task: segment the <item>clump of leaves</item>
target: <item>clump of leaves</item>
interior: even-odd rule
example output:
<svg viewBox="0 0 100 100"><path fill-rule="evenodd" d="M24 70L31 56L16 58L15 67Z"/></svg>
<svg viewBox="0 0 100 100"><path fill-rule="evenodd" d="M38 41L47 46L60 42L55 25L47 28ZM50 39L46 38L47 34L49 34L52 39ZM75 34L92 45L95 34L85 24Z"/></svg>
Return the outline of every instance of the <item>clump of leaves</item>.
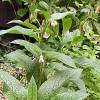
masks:
<svg viewBox="0 0 100 100"><path fill-rule="evenodd" d="M67 7L63 6L57 6L60 4L52 0L50 1L52 2L38 1L40 2L32 1L29 2L27 1L24 2L28 4L28 8L30 12L30 17L29 21L25 21L17 20L12 21L9 23L17 23L18 25L6 30L2 30L0 31L0 35L6 34L8 33L17 34L21 34L29 36L31 38L33 38L37 41L34 43L29 42L31 41L23 40L18 40L12 41L12 43L23 46L26 50L17 50L10 53L6 55L7 58L16 63L16 67L23 67L23 68L26 72L27 85L24 88L23 86L18 80L4 72L3 70L0 70L0 76L4 81L7 85L9 87L7 92L5 94L9 99L10 100L24 100L22 99L29 100L82 100L86 98L88 99L94 98L94 100L96 100L100 98L99 93L100 90L95 88L99 88L99 83L98 85L96 83L99 78L99 67L100 63L99 56L99 30L98 25L99 27L98 19L99 15L94 11L93 5L96 6L95 2L92 4L86 1L83 2L79 0L80 1L74 1L72 2L70 1ZM69 7L71 3L73 4L73 2L75 2L75 8L71 7ZM95 87L90 83L94 82L96 86ZM37 23L37 25L31 24L33 23ZM93 94L94 92L96 95L95 97ZM38 18L39 15L42 19ZM88 77L86 77L88 73L89 79L88 78ZM98 38L98 40L95 39Z"/></svg>

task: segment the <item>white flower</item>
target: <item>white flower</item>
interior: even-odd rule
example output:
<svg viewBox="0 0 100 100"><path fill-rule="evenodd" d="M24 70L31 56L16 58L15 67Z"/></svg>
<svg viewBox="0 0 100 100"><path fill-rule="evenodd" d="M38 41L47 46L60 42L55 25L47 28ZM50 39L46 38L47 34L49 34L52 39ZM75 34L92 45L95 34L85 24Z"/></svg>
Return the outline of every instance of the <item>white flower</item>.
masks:
<svg viewBox="0 0 100 100"><path fill-rule="evenodd" d="M39 60L40 65L42 63L44 63L44 60L43 55L40 55Z"/></svg>
<svg viewBox="0 0 100 100"><path fill-rule="evenodd" d="M54 27L58 24L57 21L53 20L51 22L51 26Z"/></svg>
<svg viewBox="0 0 100 100"><path fill-rule="evenodd" d="M45 32L43 35L43 38L47 39L51 36L49 34Z"/></svg>

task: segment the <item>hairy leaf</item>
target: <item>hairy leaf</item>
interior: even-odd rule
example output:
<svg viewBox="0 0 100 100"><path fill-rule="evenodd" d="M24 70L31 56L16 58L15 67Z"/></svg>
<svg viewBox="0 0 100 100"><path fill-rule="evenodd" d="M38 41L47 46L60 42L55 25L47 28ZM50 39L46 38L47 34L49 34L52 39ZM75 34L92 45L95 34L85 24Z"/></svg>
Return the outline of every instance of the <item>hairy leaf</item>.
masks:
<svg viewBox="0 0 100 100"><path fill-rule="evenodd" d="M22 50L18 50L14 51L6 55L7 58L12 61L17 63L19 67L21 67L25 68L25 69L27 73L26 74L27 80L30 80L31 76L33 75L35 79L37 84L38 84L40 75L40 71L39 73L40 69L40 65L37 61L36 59L32 60L31 57L27 56Z"/></svg>
<svg viewBox="0 0 100 100"><path fill-rule="evenodd" d="M21 100L21 98L19 98L11 91L7 91L9 92L5 92L7 93L5 94L8 99L9 100Z"/></svg>
<svg viewBox="0 0 100 100"><path fill-rule="evenodd" d="M27 91L19 81L13 77L2 70L0 70L0 77L7 85L13 92L14 93L18 96L18 97L23 98L25 99L27 95Z"/></svg>
<svg viewBox="0 0 100 100"><path fill-rule="evenodd" d="M60 71L65 70L68 68L61 63L55 62L51 62L49 66L53 69Z"/></svg>
<svg viewBox="0 0 100 100"><path fill-rule="evenodd" d="M85 99L88 95L89 94L79 91L75 92L67 92L59 94L58 94L53 98L50 100L81 100Z"/></svg>
<svg viewBox="0 0 100 100"><path fill-rule="evenodd" d="M79 80L75 80L73 81L81 91L86 92L85 84L82 79L77 79Z"/></svg>
<svg viewBox="0 0 100 100"><path fill-rule="evenodd" d="M65 34L63 36L62 41L64 45L68 42L74 41L73 40L74 38L80 36L80 32L77 28L77 30L72 31L74 32L69 32L69 31Z"/></svg>
<svg viewBox="0 0 100 100"><path fill-rule="evenodd" d="M7 58L12 61L16 63L18 67L23 67L26 71L26 73L27 71L26 76L29 81L34 72L36 64L36 63L35 59L34 61L30 58L32 57L27 56L22 50L17 50L15 51L14 51L6 55ZM38 68L38 67L37 66L37 68Z"/></svg>
<svg viewBox="0 0 100 100"><path fill-rule="evenodd" d="M91 67L96 68L94 67L99 67L100 63L99 59L93 58L80 57L76 59L75 58L75 62L81 66L84 67Z"/></svg>
<svg viewBox="0 0 100 100"><path fill-rule="evenodd" d="M74 62L71 57L66 55L62 53L50 51L45 51L44 54L45 52L45 56L49 57L47 58L52 58L60 61L67 65L69 65L71 67L76 67L74 63Z"/></svg>
<svg viewBox="0 0 100 100"><path fill-rule="evenodd" d="M37 85L36 85L34 77L32 77L28 86L28 93L27 100L37 100Z"/></svg>
<svg viewBox="0 0 100 100"><path fill-rule="evenodd" d="M22 50L17 50L15 51L14 51L6 55L7 58L12 61L18 63L18 65L27 69L27 71L31 71L31 66L33 65L33 61L32 61L31 57L27 56Z"/></svg>
<svg viewBox="0 0 100 100"><path fill-rule="evenodd" d="M66 81L71 80L69 81L73 81L74 79L74 81L79 79L81 74L81 71L83 70L77 69L66 69L68 70L64 70L58 73L54 76L50 78L45 82L43 83L39 89L39 93L38 91L39 95L39 100L50 100L50 97L55 94L55 93L65 82Z"/></svg>
<svg viewBox="0 0 100 100"><path fill-rule="evenodd" d="M39 4L41 7L47 10L48 10L49 7L47 3L43 1L40 1Z"/></svg>
<svg viewBox="0 0 100 100"><path fill-rule="evenodd" d="M38 39L37 34L39 32L34 32L32 29L24 28L20 26L15 26L11 28L6 30L2 30L0 31L0 35L7 34L7 33L16 34L20 34L27 35L27 36L35 38L38 42L39 41L39 37Z"/></svg>
<svg viewBox="0 0 100 100"><path fill-rule="evenodd" d="M100 34L100 24L96 22L94 24L96 28L98 33Z"/></svg>
<svg viewBox="0 0 100 100"><path fill-rule="evenodd" d="M81 67L86 68L88 67L93 68L98 72L100 72L99 67L100 69L100 63L99 59L95 58L88 58L84 57L80 57L76 59L75 58L75 62L81 66Z"/></svg>
<svg viewBox="0 0 100 100"><path fill-rule="evenodd" d="M33 56L37 57L41 55L42 53L41 49L35 44L29 42L24 40L15 40L11 43L18 44L25 47L27 50L33 54Z"/></svg>
<svg viewBox="0 0 100 100"><path fill-rule="evenodd" d="M71 12L65 12L63 13L55 13L51 15L51 20L57 20L62 19L67 16L69 15L73 15L75 13Z"/></svg>
<svg viewBox="0 0 100 100"><path fill-rule="evenodd" d="M27 27L34 30L34 31L38 28L36 26L28 22L25 22L24 20L24 22L20 20L13 20L8 23L16 23L23 26Z"/></svg>

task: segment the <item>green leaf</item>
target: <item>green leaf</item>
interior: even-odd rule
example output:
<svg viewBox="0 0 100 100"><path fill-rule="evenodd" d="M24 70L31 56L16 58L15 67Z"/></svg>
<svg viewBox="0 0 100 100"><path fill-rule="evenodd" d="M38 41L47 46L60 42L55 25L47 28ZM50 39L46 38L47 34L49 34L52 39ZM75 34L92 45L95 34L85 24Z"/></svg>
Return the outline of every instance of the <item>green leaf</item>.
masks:
<svg viewBox="0 0 100 100"><path fill-rule="evenodd" d="M80 57L76 59L75 58L75 62L81 66L86 68L87 67L91 67L96 68L94 67L99 67L100 62L99 59L93 58Z"/></svg>
<svg viewBox="0 0 100 100"><path fill-rule="evenodd" d="M96 58L88 58L84 57L80 57L76 59L75 58L75 62L81 66L81 67L86 68L91 67L89 68L94 68L96 72L97 71L99 74L100 72L100 60Z"/></svg>
<svg viewBox="0 0 100 100"><path fill-rule="evenodd" d="M21 0L24 2L28 3L28 0Z"/></svg>
<svg viewBox="0 0 100 100"><path fill-rule="evenodd" d="M31 58L32 57L27 56L22 50L18 50L14 51L6 55L6 57L10 60L14 62L17 62L19 66L23 67L27 69L27 71L30 71L32 69L30 68L33 64L33 62ZM24 59L23 60L23 58L24 58Z"/></svg>
<svg viewBox="0 0 100 100"><path fill-rule="evenodd" d="M50 62L49 68L51 68L58 71L67 70L68 68L61 63L53 62L51 64ZM80 79L76 80L72 82L75 83L81 91L87 92L86 91L86 90L84 82Z"/></svg>
<svg viewBox="0 0 100 100"><path fill-rule="evenodd" d="M53 30L56 36L57 35L59 34L59 23L54 27L52 27Z"/></svg>
<svg viewBox="0 0 100 100"><path fill-rule="evenodd" d="M46 57L58 60L67 65L71 67L75 67L74 68L76 67L74 62L71 57L66 55L62 53L51 51L44 51L44 53Z"/></svg>
<svg viewBox="0 0 100 100"><path fill-rule="evenodd" d="M100 24L96 22L94 22L94 24L96 28L98 33L100 34Z"/></svg>
<svg viewBox="0 0 100 100"><path fill-rule="evenodd" d="M22 8L18 10L17 13L20 17L22 17L27 13L27 9L22 9Z"/></svg>
<svg viewBox="0 0 100 100"><path fill-rule="evenodd" d="M91 22L87 21L86 21L83 26L83 29L85 33L85 37L86 36L89 38L91 38L90 33L93 33L93 27Z"/></svg>
<svg viewBox="0 0 100 100"><path fill-rule="evenodd" d="M95 50L96 50L100 51L100 46L94 46Z"/></svg>
<svg viewBox="0 0 100 100"><path fill-rule="evenodd" d="M73 41L74 38L80 36L80 32L77 28L77 30L72 31L74 32L68 32L70 31L66 32L67 33L63 35L62 40L63 45L66 45L67 42L69 42ZM75 41L75 40L74 39L74 41Z"/></svg>
<svg viewBox="0 0 100 100"><path fill-rule="evenodd" d="M83 40L83 36L81 35L82 36L77 36L73 38L72 44L76 44L82 42Z"/></svg>
<svg viewBox="0 0 100 100"><path fill-rule="evenodd" d="M9 91L5 94L8 100L21 100L21 98L19 98L11 91Z"/></svg>
<svg viewBox="0 0 100 100"><path fill-rule="evenodd" d="M22 0L23 2L27 3L27 4L32 2L32 0Z"/></svg>
<svg viewBox="0 0 100 100"><path fill-rule="evenodd" d="M7 1L10 3L12 3L12 1L10 0L1 0L2 2Z"/></svg>
<svg viewBox="0 0 100 100"><path fill-rule="evenodd" d="M34 25L28 22L25 22L24 20L24 22L20 20L13 20L8 23L17 23L18 24L26 27L34 30L34 31L37 30L37 27Z"/></svg>
<svg viewBox="0 0 100 100"><path fill-rule="evenodd" d="M88 95L89 94L79 91L75 92L67 92L59 94L58 94L53 98L50 100L81 100L85 99Z"/></svg>
<svg viewBox="0 0 100 100"><path fill-rule="evenodd" d="M14 34L20 34L27 35L27 36L35 38L38 42L39 41L39 37L38 39L37 34L39 32L35 32L31 29L24 28L20 26L15 26L11 28L6 30L2 30L0 31L0 35L7 34L7 33Z"/></svg>
<svg viewBox="0 0 100 100"><path fill-rule="evenodd" d="M54 36L55 33L49 28L47 28L46 27L45 32L51 34L49 35Z"/></svg>
<svg viewBox="0 0 100 100"><path fill-rule="evenodd" d="M74 81L79 79L82 71L81 69L73 69L69 68L69 69L61 71L57 73L52 77L48 79L48 80L43 83L39 89L38 93L39 95L38 94L39 100L50 100L50 97L56 94L56 91L67 81L73 81L74 79Z"/></svg>
<svg viewBox="0 0 100 100"><path fill-rule="evenodd" d="M52 48L48 45L45 43L41 43L40 47L42 50L51 51L56 51L56 50Z"/></svg>
<svg viewBox="0 0 100 100"><path fill-rule="evenodd" d="M0 70L0 77L7 85L13 93L17 95L17 97L25 99L27 95L27 91L19 81L13 77L2 70Z"/></svg>
<svg viewBox="0 0 100 100"><path fill-rule="evenodd" d="M39 4L41 7L47 10L49 9L49 7L47 3L43 1L40 1Z"/></svg>
<svg viewBox="0 0 100 100"><path fill-rule="evenodd" d="M77 79L79 80L74 80L73 83L75 83L80 90L84 92L86 92L85 84L82 79Z"/></svg>
<svg viewBox="0 0 100 100"><path fill-rule="evenodd" d="M67 32L71 27L72 23L72 19L70 18L64 18L63 21L63 34Z"/></svg>
<svg viewBox="0 0 100 100"><path fill-rule="evenodd" d="M51 15L51 19L49 20L57 20L62 19L67 16L69 15L73 15L75 13L71 12L66 12L62 13L55 13Z"/></svg>
<svg viewBox="0 0 100 100"><path fill-rule="evenodd" d="M37 59L33 59L33 63L31 69L27 74L27 79L29 82L32 76L33 75L35 79L37 86L41 85L40 84L41 75L40 70L40 65Z"/></svg>
<svg viewBox="0 0 100 100"><path fill-rule="evenodd" d="M37 85L36 85L34 77L32 77L28 86L28 93L27 100L37 100Z"/></svg>
<svg viewBox="0 0 100 100"><path fill-rule="evenodd" d="M55 62L51 62L49 66L53 69L60 71L65 70L68 68L61 63Z"/></svg>
<svg viewBox="0 0 100 100"><path fill-rule="evenodd" d="M23 67L26 71L26 76L28 81L30 81L30 79L32 76L33 75L36 81L37 85L38 85L40 77L40 65L37 60L38 59L34 59L32 61L32 58L27 55L21 50L18 50L14 51L6 55L6 57L10 60L14 62L19 66L17 67Z"/></svg>
<svg viewBox="0 0 100 100"><path fill-rule="evenodd" d="M33 54L33 56L38 57L41 55L42 55L42 51L41 50L37 45L24 40L15 40L11 43L18 44L25 47L29 52Z"/></svg>
<svg viewBox="0 0 100 100"><path fill-rule="evenodd" d="M44 15L45 19L50 19L51 17L50 13L47 11L42 11L43 15Z"/></svg>

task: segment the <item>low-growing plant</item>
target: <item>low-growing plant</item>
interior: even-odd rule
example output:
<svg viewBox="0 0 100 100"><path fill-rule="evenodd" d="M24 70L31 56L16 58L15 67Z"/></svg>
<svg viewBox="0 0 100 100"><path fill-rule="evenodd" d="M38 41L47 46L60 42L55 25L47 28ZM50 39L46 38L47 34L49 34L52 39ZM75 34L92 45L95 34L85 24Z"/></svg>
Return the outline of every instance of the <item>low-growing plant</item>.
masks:
<svg viewBox="0 0 100 100"><path fill-rule="evenodd" d="M21 46L25 48L24 50L17 50L10 53L6 55L7 58L16 63L16 67L22 67L26 72L27 85L25 87L16 79L2 70L0 70L0 76L4 81L8 87L8 91L4 93L8 98L10 100L66 100L82 100L87 98L87 100L89 99L99 100L100 96L99 97L99 92L100 90L98 89L100 85L96 83L99 79L99 68L100 62L98 53L99 45L98 41L94 38L99 38L98 19L98 15L94 10L94 9L91 4L86 6L87 2L81 2L75 1L76 5L75 4L76 8L73 8L68 6L68 8L58 6L56 6L60 4L54 2L56 1L51 0L51 2L40 1L38 2L33 2L29 3L29 7L31 14L31 21L28 21L14 20L9 23L14 23L18 24L18 25L6 30L2 30L0 31L0 35L6 34L8 33L17 34L21 34L29 36L31 38L33 38L37 41L34 43L29 42L31 41L25 40L15 40L11 43L16 44ZM42 17L42 19L38 18L38 15ZM38 23L35 25L31 23L33 23ZM94 33L97 32L97 34ZM92 94L95 93L95 95Z"/></svg>

